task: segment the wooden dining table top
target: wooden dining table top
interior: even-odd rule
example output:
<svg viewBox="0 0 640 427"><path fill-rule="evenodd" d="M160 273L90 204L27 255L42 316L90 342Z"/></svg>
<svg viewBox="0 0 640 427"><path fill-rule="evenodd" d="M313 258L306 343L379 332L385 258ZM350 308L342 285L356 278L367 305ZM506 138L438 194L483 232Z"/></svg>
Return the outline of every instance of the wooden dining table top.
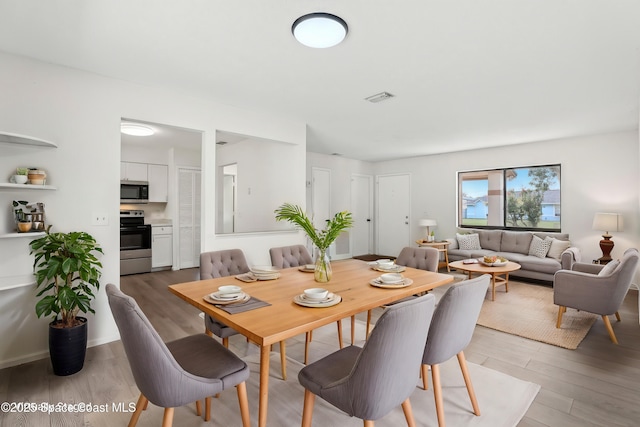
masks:
<svg viewBox="0 0 640 427"><path fill-rule="evenodd" d="M315 282L313 273L304 272L295 267L280 270L281 276L277 279L245 283L231 276L170 285L169 290L180 298L221 322L229 326L259 345L266 346L370 309L384 305L414 294L424 292L453 281L453 276L411 268L407 268L401 275L413 281L411 285L401 288L379 288L371 285L370 281L380 276L382 272L374 270L367 262L351 259L331 262L333 272L332 279L326 283ZM240 313L230 314L204 300L205 296L217 291L219 286L230 284L240 286L245 293L266 302L271 305ZM329 307L306 307L298 305L294 302L294 297L302 294L306 288L322 287L341 297L342 301L336 305Z"/></svg>

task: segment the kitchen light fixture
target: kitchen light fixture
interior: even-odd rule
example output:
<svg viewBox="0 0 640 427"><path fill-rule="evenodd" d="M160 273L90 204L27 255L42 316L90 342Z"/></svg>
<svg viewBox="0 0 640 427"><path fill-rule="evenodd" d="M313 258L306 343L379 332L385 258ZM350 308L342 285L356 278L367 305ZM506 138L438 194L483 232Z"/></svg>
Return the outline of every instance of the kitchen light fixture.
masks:
<svg viewBox="0 0 640 427"><path fill-rule="evenodd" d="M612 259L610 255L615 243L611 239L612 235L609 234L609 231L623 231L623 221L622 216L616 213L595 213L592 227L594 230L605 231L605 234L602 235L603 239L599 244L603 254L603 256L597 260L602 264L606 264Z"/></svg>
<svg viewBox="0 0 640 427"><path fill-rule="evenodd" d="M128 135L137 136L149 136L154 134L156 132L151 128L144 125L132 123L121 123L121 132Z"/></svg>
<svg viewBox="0 0 640 427"><path fill-rule="evenodd" d="M328 13L318 12L304 15L295 20L292 26L292 32L295 38L301 43L306 46L314 48L326 48L334 46L342 42L348 33L348 27L345 21L339 17Z"/></svg>

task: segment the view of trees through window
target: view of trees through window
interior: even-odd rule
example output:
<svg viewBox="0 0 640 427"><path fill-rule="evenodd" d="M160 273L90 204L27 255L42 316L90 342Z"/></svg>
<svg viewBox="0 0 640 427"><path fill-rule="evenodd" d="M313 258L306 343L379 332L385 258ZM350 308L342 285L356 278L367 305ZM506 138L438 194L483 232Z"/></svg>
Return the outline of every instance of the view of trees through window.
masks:
<svg viewBox="0 0 640 427"><path fill-rule="evenodd" d="M560 231L561 227L560 165L545 165L480 171L462 172L458 173L458 213L460 226Z"/></svg>

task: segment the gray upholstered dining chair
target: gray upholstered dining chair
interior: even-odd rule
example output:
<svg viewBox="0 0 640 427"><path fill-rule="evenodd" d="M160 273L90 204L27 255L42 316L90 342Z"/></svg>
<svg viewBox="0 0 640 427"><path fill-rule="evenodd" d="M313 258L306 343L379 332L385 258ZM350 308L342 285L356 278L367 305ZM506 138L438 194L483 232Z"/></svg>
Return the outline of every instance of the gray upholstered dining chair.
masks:
<svg viewBox="0 0 640 427"><path fill-rule="evenodd" d="M230 387L236 386L243 426L250 427L250 419L245 381L249 378L250 371L246 363L219 343L204 334L188 336L168 343L164 343L134 299L124 294L114 284L107 284L106 291L110 307L120 333L124 349L135 381L141 393L136 408L129 423L129 427L134 427L149 402L164 408L163 427L170 427L173 422L174 408L196 401L197 416L201 414L200 400L205 399L205 422L210 419L211 397Z"/></svg>
<svg viewBox="0 0 640 427"><path fill-rule="evenodd" d="M364 426L374 426L374 421L383 417L401 404L409 427L415 425L409 397L414 390L434 308L435 297L430 294L387 307L379 319L371 335L362 348L355 346L350 346L335 352L303 368L298 374L299 382L305 389L302 427L311 427L315 396L318 396L349 415L364 420Z"/></svg>
<svg viewBox="0 0 640 427"><path fill-rule="evenodd" d="M407 267L419 269L428 271L437 272L440 257L440 253L437 249L430 247L416 248L404 247L395 261L395 264ZM369 334L371 319L371 310L367 311L366 330L366 336L370 335Z"/></svg>
<svg viewBox="0 0 640 427"><path fill-rule="evenodd" d="M274 247L269 250L272 266L279 268L284 268L297 267L313 263L312 257L307 249L304 245L291 245L293 246ZM313 335L313 331L308 331L305 336L305 341L304 364L308 364L309 345L312 340ZM339 319L337 322L339 347L343 349L342 332L342 323ZM351 327L351 342L353 345L355 337L354 333L355 329L355 316L352 316Z"/></svg>
<svg viewBox="0 0 640 427"><path fill-rule="evenodd" d="M464 355L464 350L471 340L490 281L490 275L485 275L472 279L463 281L451 286L440 299L434 313L425 348L422 363L422 375L424 390L428 389L428 365L430 365L433 383L435 403L439 427L445 427L445 422L439 365L456 355L458 360L475 415L479 416L480 412Z"/></svg>
<svg viewBox="0 0 640 427"><path fill-rule="evenodd" d="M241 249L231 249L227 250L214 251L201 253L200 258L200 280L224 277L246 273L250 271L243 252ZM205 326L205 333L210 336L214 334L222 339L223 345L228 348L229 337L238 334L238 332L224 323L218 321L209 315L205 314L204 318ZM282 376L286 381L286 347L284 341L280 341L280 350Z"/></svg>
<svg viewBox="0 0 640 427"><path fill-rule="evenodd" d="M636 272L639 261L639 254L636 248L628 248L620 260L613 260L604 266L594 264L574 263L571 270L558 270L554 276L554 304L559 306L556 328L561 328L563 315L568 307L601 315L612 343L619 344L607 315L615 314L616 318L620 322L619 308L627 293Z"/></svg>

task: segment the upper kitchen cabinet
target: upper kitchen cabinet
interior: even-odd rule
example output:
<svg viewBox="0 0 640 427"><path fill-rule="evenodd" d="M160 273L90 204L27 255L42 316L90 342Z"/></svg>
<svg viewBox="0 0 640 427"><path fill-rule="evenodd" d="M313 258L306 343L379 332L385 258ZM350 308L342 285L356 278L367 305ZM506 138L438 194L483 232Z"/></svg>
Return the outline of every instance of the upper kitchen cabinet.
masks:
<svg viewBox="0 0 640 427"><path fill-rule="evenodd" d="M121 180L138 181L148 181L148 165L145 163L121 162Z"/></svg>
<svg viewBox="0 0 640 427"><path fill-rule="evenodd" d="M148 173L149 191L149 202L155 202L166 203L168 200L168 167L165 165L149 164L147 169Z"/></svg>

